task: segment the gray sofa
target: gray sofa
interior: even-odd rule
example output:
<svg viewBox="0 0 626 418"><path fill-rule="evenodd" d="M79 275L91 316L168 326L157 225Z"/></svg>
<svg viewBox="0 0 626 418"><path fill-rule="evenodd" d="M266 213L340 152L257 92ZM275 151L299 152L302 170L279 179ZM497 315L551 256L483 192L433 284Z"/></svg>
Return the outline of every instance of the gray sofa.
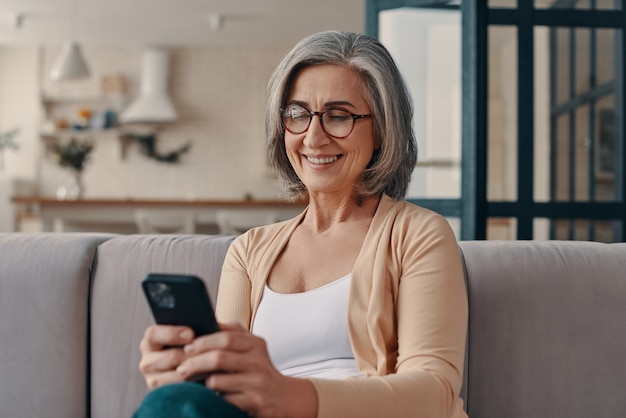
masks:
<svg viewBox="0 0 626 418"><path fill-rule="evenodd" d="M138 343L151 318L138 283L151 271L190 273L205 278L212 297L216 295L221 262L233 237L209 236L69 234L10 234L0 234L0 417L37 417L60 418L91 416L95 418L129 417L147 391L137 368L139 358ZM625 417L626 409L626 244L603 244L579 242L474 242L460 242L465 263L470 311L467 366L463 392L471 418L602 417Z"/></svg>

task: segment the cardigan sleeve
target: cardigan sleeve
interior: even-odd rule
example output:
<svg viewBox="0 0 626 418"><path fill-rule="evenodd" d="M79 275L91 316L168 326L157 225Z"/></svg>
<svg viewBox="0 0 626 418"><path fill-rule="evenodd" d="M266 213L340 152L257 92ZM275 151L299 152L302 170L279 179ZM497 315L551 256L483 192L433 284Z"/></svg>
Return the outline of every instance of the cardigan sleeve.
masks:
<svg viewBox="0 0 626 418"><path fill-rule="evenodd" d="M433 213L415 223L397 218L389 245L400 249L396 256L390 257L383 262L400 264L400 275L395 310L397 325L397 357L394 374L336 381L319 379L311 379L318 393L318 418L345 417L376 418L382 417L433 418L465 417L459 395L462 382L467 322L467 299L461 260L456 240L445 219ZM395 307L382 307L386 312Z"/></svg>
<svg viewBox="0 0 626 418"><path fill-rule="evenodd" d="M244 234L236 238L230 246L224 261L219 284L216 308L216 317L219 322L224 323L238 323L246 328L250 329L251 314L252 310L251 305L251 284L246 264L246 251L248 235Z"/></svg>

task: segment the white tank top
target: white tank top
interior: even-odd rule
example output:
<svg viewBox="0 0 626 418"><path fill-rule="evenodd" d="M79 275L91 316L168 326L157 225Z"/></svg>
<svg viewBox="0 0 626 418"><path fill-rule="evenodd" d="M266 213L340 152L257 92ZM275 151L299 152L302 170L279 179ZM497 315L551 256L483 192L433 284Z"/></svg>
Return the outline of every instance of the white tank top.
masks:
<svg viewBox="0 0 626 418"><path fill-rule="evenodd" d="M356 364L350 343L347 325L347 308L351 273L333 282L307 292L288 294L274 292L266 285L254 321L252 332L266 340L270 357L275 367L284 375L296 377L313 377L339 379L350 377L361 376Z"/></svg>

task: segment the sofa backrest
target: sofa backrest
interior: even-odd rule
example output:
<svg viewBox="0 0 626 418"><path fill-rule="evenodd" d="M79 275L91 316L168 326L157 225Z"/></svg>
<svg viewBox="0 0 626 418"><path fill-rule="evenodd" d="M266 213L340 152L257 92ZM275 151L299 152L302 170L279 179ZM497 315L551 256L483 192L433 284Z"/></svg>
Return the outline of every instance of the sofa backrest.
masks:
<svg viewBox="0 0 626 418"><path fill-rule="evenodd" d="M170 272L194 274L206 280L210 294L215 300L222 262L233 237L219 236L122 235L94 234L28 234L13 233L0 235L0 417L129 417L148 390L138 370L139 356L138 343L152 319L140 288L141 281L148 272ZM623 416L626 409L626 363L624 359L626 340L626 244L606 244L575 242L468 241L459 243L465 262L470 310L465 404L471 417L492 418Z"/></svg>
<svg viewBox="0 0 626 418"><path fill-rule="evenodd" d="M626 265L626 244L605 244L585 242L512 242L460 242L466 266L469 302L468 374L466 403L470 417L490 418L593 417L622 417L626 412Z"/></svg>
<svg viewBox="0 0 626 418"><path fill-rule="evenodd" d="M79 417L87 415L86 407L87 357L86 350L88 319L88 291L93 261L97 246L113 236L101 234L32 234L9 233L0 235L0 346L0 417Z"/></svg>
<svg viewBox="0 0 626 418"><path fill-rule="evenodd" d="M193 274L206 281L208 291L215 304L222 263L233 237L197 235L128 235L119 236L104 243L98 248L96 270L93 281L91 319L91 418L130 417L147 392L146 385L138 369L140 357L139 343L147 326L154 323L140 285L143 278L150 272Z"/></svg>

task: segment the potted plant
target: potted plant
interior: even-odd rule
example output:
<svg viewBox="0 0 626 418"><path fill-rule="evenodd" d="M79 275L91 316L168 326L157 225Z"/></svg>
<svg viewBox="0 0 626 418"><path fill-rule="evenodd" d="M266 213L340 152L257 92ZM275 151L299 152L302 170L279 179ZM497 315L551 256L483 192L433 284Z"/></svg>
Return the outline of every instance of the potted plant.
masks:
<svg viewBox="0 0 626 418"><path fill-rule="evenodd" d="M19 146L14 139L19 133L19 129L15 129L10 131L4 132L0 132L0 171L3 171L4 167L4 151L8 149L17 150Z"/></svg>
<svg viewBox="0 0 626 418"><path fill-rule="evenodd" d="M93 149L95 144L90 140L80 140L76 138L71 138L67 143L55 142L50 147L50 151L56 158L58 164L63 168L69 169L71 173L71 181L68 185L60 187L57 191L57 198L62 199L74 199L82 197L84 192L84 185L82 181L82 173Z"/></svg>

